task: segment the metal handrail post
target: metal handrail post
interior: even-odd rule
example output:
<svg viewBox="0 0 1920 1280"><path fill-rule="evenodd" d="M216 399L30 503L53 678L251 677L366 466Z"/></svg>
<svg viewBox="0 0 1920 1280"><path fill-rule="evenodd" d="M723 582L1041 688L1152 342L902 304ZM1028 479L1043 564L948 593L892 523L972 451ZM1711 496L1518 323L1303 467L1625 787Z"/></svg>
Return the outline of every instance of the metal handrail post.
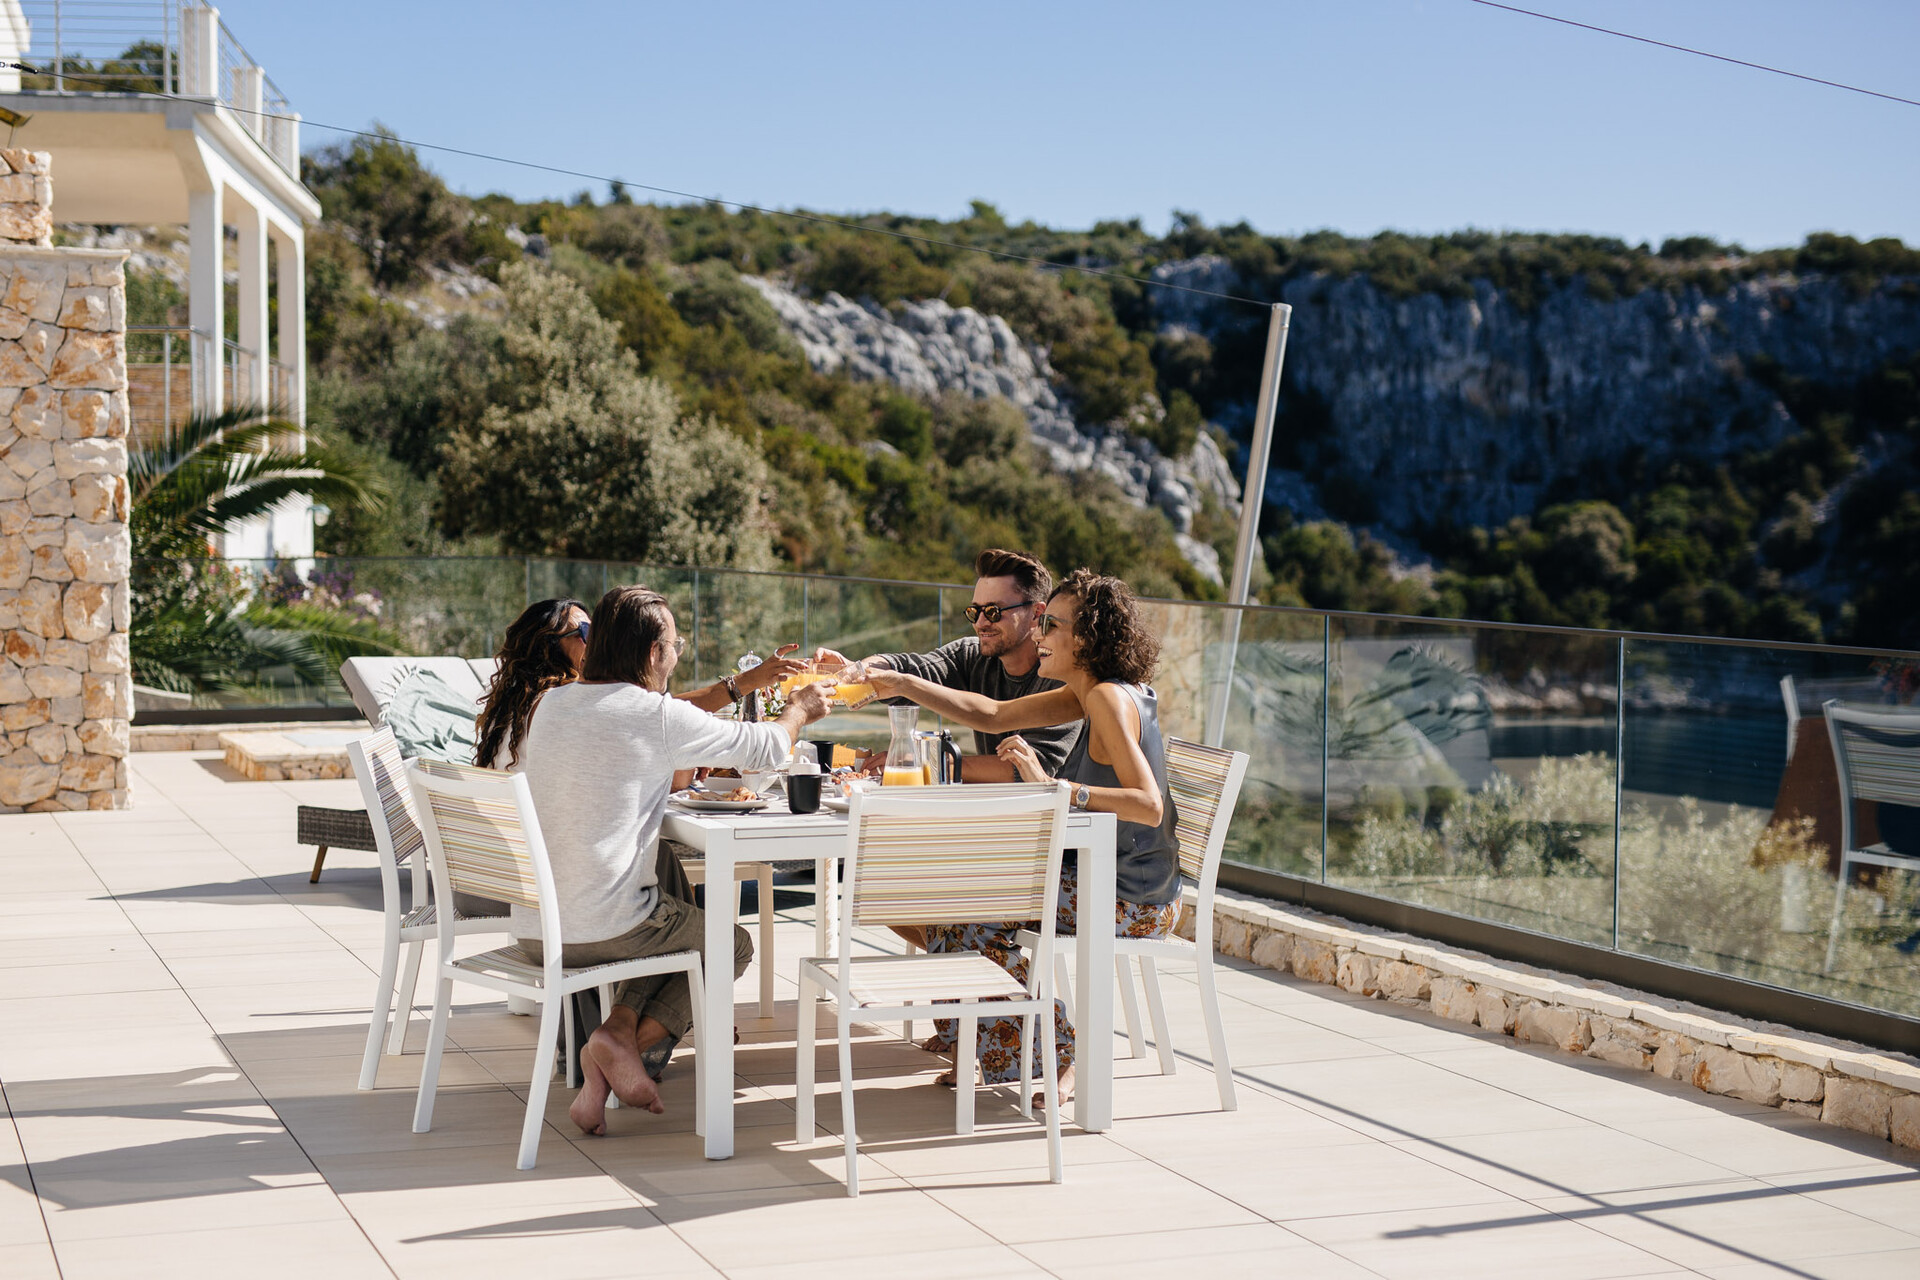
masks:
<svg viewBox="0 0 1920 1280"><path fill-rule="evenodd" d="M1277 398L1292 308L1288 304L1274 303L1271 310L1258 402L1244 479L1234 561L1228 587L1228 604L1243 606L1248 602L1253 556L1259 552L1258 526L1270 454L1272 429L1277 411ZM1228 621L1226 643L1226 658L1220 683L1210 696L1204 734L1207 745L1219 746L1223 737L1243 614L1236 608Z"/></svg>
<svg viewBox="0 0 1920 1280"><path fill-rule="evenodd" d="M1330 709L1332 687L1331 676L1331 619L1329 615L1323 621L1323 686L1322 690L1321 851L1320 882L1325 883L1328 878L1329 850L1330 779L1331 740L1330 731L1331 718Z"/></svg>
<svg viewBox="0 0 1920 1280"><path fill-rule="evenodd" d="M63 7L60 0L54 0L54 87L56 93L65 93L63 42Z"/></svg>
<svg viewBox="0 0 1920 1280"><path fill-rule="evenodd" d="M1616 695L1615 808L1614 813L1615 854L1613 880L1612 946L1617 951L1620 946L1620 927L1621 881L1623 862L1624 741L1625 719L1625 661L1626 637L1617 638Z"/></svg>

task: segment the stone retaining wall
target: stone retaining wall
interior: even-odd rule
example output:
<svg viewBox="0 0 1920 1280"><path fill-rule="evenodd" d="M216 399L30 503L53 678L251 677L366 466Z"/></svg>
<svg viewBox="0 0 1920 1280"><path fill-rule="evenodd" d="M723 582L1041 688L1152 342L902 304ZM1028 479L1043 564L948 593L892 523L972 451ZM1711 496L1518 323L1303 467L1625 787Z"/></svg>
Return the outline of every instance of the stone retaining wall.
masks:
<svg viewBox="0 0 1920 1280"><path fill-rule="evenodd" d="M0 734L0 812L127 807L126 767L132 699L128 643L130 544L128 519L124 252L49 248L0 242ZM49 187L47 154L0 149L0 234L43 239Z"/></svg>
<svg viewBox="0 0 1920 1280"><path fill-rule="evenodd" d="M222 737L227 734L248 732L281 733L314 730L354 730L364 734L372 730L364 721L290 721L275 722L238 722L198 725L133 725L131 731L131 751L136 752L224 751Z"/></svg>
<svg viewBox="0 0 1920 1280"><path fill-rule="evenodd" d="M1441 1018L1689 1083L1704 1091L1776 1107L1920 1150L1920 1061L1671 1002L1613 986L1522 966L1242 896L1222 893L1216 898L1216 951L1360 995L1426 1008ZM1192 891L1179 930L1192 937Z"/></svg>

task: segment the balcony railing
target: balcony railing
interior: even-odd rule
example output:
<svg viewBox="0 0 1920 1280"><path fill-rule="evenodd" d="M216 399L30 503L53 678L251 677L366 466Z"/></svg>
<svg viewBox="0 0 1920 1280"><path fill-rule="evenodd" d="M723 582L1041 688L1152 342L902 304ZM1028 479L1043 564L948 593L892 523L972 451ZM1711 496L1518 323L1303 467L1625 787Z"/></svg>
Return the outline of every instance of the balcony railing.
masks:
<svg viewBox="0 0 1920 1280"><path fill-rule="evenodd" d="M257 353L228 338L215 345L206 333L186 326L129 326L127 333L130 426L136 440L147 439L183 422L190 414L207 411L213 402L212 390L217 384L222 405L260 405L293 414L298 384L296 370L277 362L268 362L264 376Z"/></svg>
<svg viewBox="0 0 1920 1280"><path fill-rule="evenodd" d="M213 100L232 109L240 123L290 175L299 176L299 119L284 96L209 6L182 0L22 0L17 6L0 4L0 61L21 61L39 72L0 71L0 92L165 94Z"/></svg>
<svg viewBox="0 0 1920 1280"><path fill-rule="evenodd" d="M1164 650L1155 684L1165 731L1198 740L1212 729L1252 759L1226 850L1235 865L1522 933L1723 974L1908 1019L1920 1018L1920 958L1899 949L1920 927L1920 876L1892 872L1848 895L1838 964L1825 966L1840 805L1819 703L1828 697L1871 702L1912 701L1920 653L1150 600L1144 607ZM851 654L928 650L964 634L970 586L518 558L320 559L304 577L290 564L215 562L253 591L336 606L377 619L415 653L487 656L526 602L563 595L593 602L610 585L642 581L668 595L689 644L675 686L701 685L785 641ZM821 733L837 741L884 744L885 719L871 712L833 715ZM278 685L258 695L287 704L345 701L339 692ZM1225 721L1207 724L1224 689Z"/></svg>

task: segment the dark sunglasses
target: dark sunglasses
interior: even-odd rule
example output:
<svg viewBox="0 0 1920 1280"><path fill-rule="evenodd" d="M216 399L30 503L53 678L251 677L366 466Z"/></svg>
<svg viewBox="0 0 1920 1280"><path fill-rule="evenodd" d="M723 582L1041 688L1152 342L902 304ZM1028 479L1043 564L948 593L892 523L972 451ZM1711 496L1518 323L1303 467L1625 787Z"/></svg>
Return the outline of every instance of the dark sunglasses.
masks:
<svg viewBox="0 0 1920 1280"><path fill-rule="evenodd" d="M1055 630L1064 624L1064 620L1055 615L1043 613L1037 620L1036 626L1039 633L1042 637L1048 636Z"/></svg>
<svg viewBox="0 0 1920 1280"><path fill-rule="evenodd" d="M577 637L583 644L588 642L591 622L583 621L566 634Z"/></svg>
<svg viewBox="0 0 1920 1280"><path fill-rule="evenodd" d="M977 604L970 604L964 608L963 613L969 623L975 623L983 618L990 624L998 623L1003 615L1015 610L1033 607L1037 602L1030 601L1006 605L992 604L981 605Z"/></svg>

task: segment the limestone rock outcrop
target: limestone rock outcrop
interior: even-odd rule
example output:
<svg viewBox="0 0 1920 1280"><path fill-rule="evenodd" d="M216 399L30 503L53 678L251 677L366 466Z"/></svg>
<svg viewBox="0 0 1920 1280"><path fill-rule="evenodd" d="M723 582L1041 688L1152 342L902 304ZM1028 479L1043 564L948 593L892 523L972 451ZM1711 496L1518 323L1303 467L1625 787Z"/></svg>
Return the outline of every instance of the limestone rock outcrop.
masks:
<svg viewBox="0 0 1920 1280"><path fill-rule="evenodd" d="M1293 305L1276 454L1303 458L1311 473L1277 468L1269 473L1266 500L1316 519L1336 486L1373 508L1352 517L1398 534L1436 523L1494 526L1533 510L1556 485L1579 479L1583 488L1626 467L1654 471L1664 460L1685 455L1712 460L1778 443L1793 426L1788 411L1757 370L1825 383L1848 384L1920 348L1920 280L1887 277L1868 286L1823 275L1761 275L1709 292L1692 283L1603 300L1577 279L1543 289L1531 307L1485 280L1471 281L1471 296L1394 296L1362 276L1307 275L1286 281L1279 299ZM1223 336L1266 321L1260 310L1178 290L1149 290L1154 325L1163 335L1198 334L1218 346ZM1159 265L1152 274L1161 282L1226 293L1247 292L1226 258L1207 256ZM1223 424L1244 439L1251 404L1222 412Z"/></svg>
<svg viewBox="0 0 1920 1280"><path fill-rule="evenodd" d="M1237 511L1239 487L1228 461L1204 433L1187 458L1167 458L1149 440L1075 420L1071 405L1057 393L1045 350L1023 343L1004 318L930 299L906 303L895 313L874 303L858 303L831 291L816 302L769 278L744 277L770 304L816 371L897 385L926 397L955 392L978 398L1004 397L1024 412L1034 445L1060 471L1104 474L1136 502L1157 507L1169 517L1187 559L1218 582L1222 572L1213 549L1188 536L1193 519L1208 494Z"/></svg>

